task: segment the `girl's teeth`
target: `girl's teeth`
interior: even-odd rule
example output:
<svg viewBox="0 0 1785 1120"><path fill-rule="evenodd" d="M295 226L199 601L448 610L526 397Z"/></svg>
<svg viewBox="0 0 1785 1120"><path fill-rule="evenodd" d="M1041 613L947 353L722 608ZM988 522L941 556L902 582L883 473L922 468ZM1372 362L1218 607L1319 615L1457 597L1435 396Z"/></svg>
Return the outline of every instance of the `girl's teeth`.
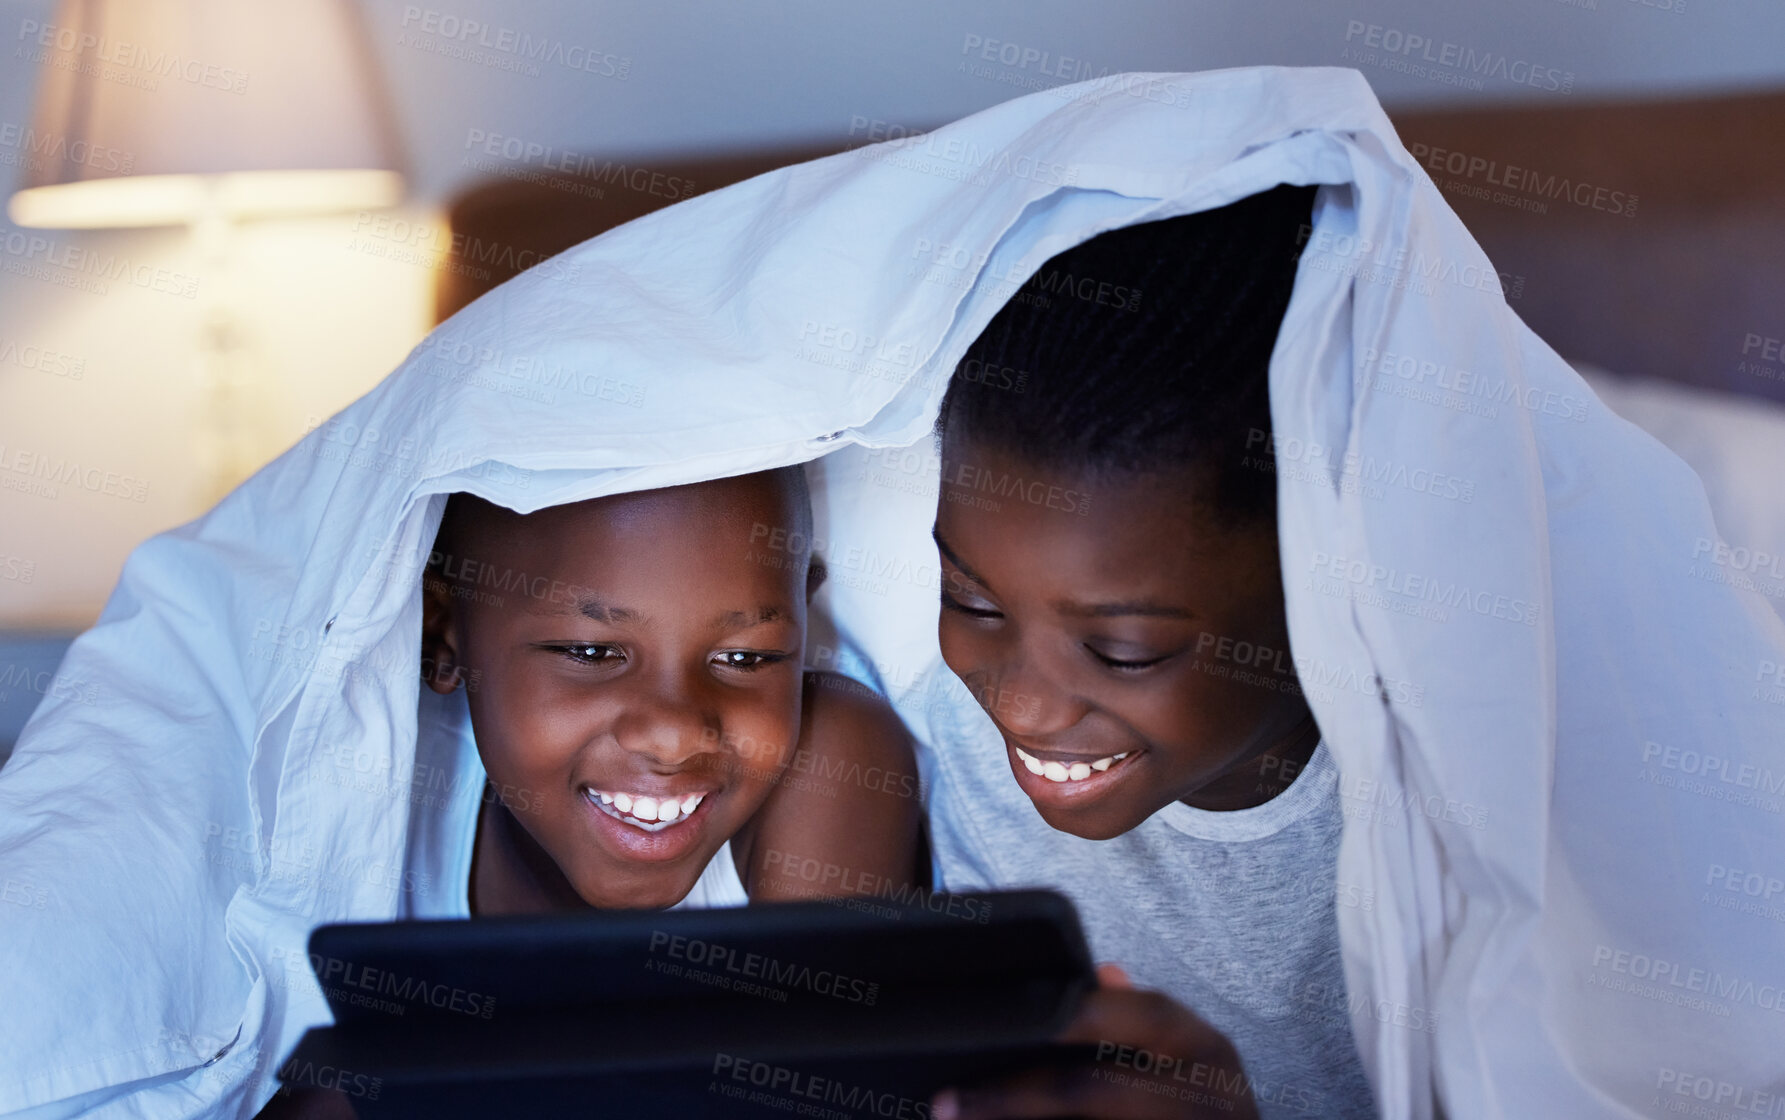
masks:
<svg viewBox="0 0 1785 1120"><path fill-rule="evenodd" d="M633 799L632 814L645 821L652 822L658 820L658 802L654 798L646 796Z"/></svg>
<svg viewBox="0 0 1785 1120"><path fill-rule="evenodd" d="M614 795L613 801L614 807L623 813L630 812L633 808L633 799L627 794L623 793L619 793Z"/></svg>
<svg viewBox="0 0 1785 1120"><path fill-rule="evenodd" d="M1029 772L1054 782L1083 781L1095 772L1107 771L1112 765L1126 757L1129 752L1124 752L1088 763L1079 762L1068 765L1053 761L1045 762L1019 748L1014 748L1021 762Z"/></svg>

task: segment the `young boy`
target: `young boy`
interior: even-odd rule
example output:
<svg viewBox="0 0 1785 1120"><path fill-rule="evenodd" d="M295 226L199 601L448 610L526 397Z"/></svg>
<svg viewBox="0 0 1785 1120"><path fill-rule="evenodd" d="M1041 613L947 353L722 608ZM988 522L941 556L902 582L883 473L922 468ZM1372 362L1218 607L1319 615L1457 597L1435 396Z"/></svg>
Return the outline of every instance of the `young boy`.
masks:
<svg viewBox="0 0 1785 1120"><path fill-rule="evenodd" d="M449 738L467 722L488 780L484 795L422 809L411 834L406 918L443 918L601 909L731 906L916 883L920 807L912 741L890 706L844 677L801 670L808 597L824 579L821 562L810 555L811 513L802 470L792 467L696 484L630 493L518 514L464 493L452 496L424 581L423 677L436 698L424 707ZM337 1091L281 1090L261 1117L351 1117L350 1102ZM848 870L822 890L785 871L814 859Z"/></svg>
<svg viewBox="0 0 1785 1120"><path fill-rule="evenodd" d="M915 872L919 815L911 740L889 707L838 677L802 671L807 600L824 576L809 554L812 513L799 467L617 496L519 514L461 493L451 500L424 585L423 659L428 687L445 696L466 685L470 726L490 784L463 866L440 878L463 896L465 914L495 915L582 909L725 905L805 895L806 884L774 872L812 857L852 870L851 883L910 882ZM482 589L497 585L528 590L503 595Z"/></svg>
<svg viewBox="0 0 1785 1120"><path fill-rule="evenodd" d="M988 708L996 734L938 731L953 761L951 797L980 806L970 821L938 804L937 841L947 885L1051 885L1075 898L1098 956L1117 961L1154 992L1133 990L1120 970L1108 972L1068 1037L1099 1046L1097 1063L943 1095L937 1116L1168 1115L1370 1117L1375 1109L1347 1020L1335 909L1334 867L1342 822L1335 770L1295 679L1254 681L1224 670L1220 649L1289 651L1275 524L1275 477L1246 461L1247 434L1271 428L1265 372L1295 274L1296 231L1308 220L1312 188L1279 188L1215 211L1111 231L1051 260L1041 273L1093 277L1143 293L1139 311L1068 298L1011 301L962 360L1026 374L1022 395L985 380L956 376L940 409L943 484L934 529L942 566L940 645L945 661L975 693L1014 699ZM1090 496L1084 515L1021 500L973 502L973 481L1009 477Z"/></svg>

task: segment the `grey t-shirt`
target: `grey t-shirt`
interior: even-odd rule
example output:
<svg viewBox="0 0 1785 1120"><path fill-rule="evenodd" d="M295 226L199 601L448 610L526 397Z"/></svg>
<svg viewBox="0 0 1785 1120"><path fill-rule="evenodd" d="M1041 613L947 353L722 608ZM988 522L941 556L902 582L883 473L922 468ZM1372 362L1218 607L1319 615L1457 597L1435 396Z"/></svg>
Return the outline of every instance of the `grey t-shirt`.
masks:
<svg viewBox="0 0 1785 1120"><path fill-rule="evenodd" d="M1337 769L1323 743L1286 791L1256 808L1212 813L1174 802L1128 833L1108 841L1090 841L1054 830L1042 820L1009 772L1001 738L983 714L932 712L936 751L931 823L941 881L947 890L1047 887L1068 895L1079 910L1095 960L1121 964L1137 985L1169 993L1224 1033L1238 1049L1263 1117L1373 1118L1374 1101L1353 1040L1340 955L1336 913L1336 856L1342 822Z"/></svg>

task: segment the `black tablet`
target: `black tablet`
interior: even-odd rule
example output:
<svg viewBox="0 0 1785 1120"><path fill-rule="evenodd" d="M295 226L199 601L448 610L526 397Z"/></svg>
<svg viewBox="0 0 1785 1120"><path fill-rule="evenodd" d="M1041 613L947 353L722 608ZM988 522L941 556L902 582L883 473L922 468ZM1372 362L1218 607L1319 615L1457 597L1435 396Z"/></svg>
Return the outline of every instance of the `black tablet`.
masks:
<svg viewBox="0 0 1785 1120"><path fill-rule="evenodd" d="M1047 891L926 895L905 903L858 899L772 904L721 910L602 912L544 917L324 926L310 938L310 961L335 1017L335 1025L310 1031L279 1071L286 1086L338 1088L367 1120L382 1116L603 1115L646 1106L708 1116L927 1117L930 1094L947 1084L1063 1056L1048 1044L1094 979L1076 912L1065 898Z"/></svg>

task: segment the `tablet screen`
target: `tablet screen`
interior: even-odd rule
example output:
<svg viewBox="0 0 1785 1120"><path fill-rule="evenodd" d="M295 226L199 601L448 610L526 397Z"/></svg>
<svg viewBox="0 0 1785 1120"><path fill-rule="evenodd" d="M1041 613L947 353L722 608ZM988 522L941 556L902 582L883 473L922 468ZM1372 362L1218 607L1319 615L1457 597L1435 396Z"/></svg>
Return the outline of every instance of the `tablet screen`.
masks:
<svg viewBox="0 0 1785 1120"><path fill-rule="evenodd" d="M305 1084L305 1069L350 1070L380 1086L383 1105L360 1101L360 1113L401 1115L401 1101L466 1102L482 1088L510 1101L619 1083L659 1101L696 1088L718 1091L728 1075L770 1069L839 1081L848 1077L910 1094L985 1059L1046 1046L1093 982L1089 955L1072 905L1057 893L1028 891L925 896L920 904L888 905L866 899L782 903L721 910L605 912L541 917L325 926L311 935L311 962L337 1019L335 1027L311 1031L280 1073L288 1084Z"/></svg>

